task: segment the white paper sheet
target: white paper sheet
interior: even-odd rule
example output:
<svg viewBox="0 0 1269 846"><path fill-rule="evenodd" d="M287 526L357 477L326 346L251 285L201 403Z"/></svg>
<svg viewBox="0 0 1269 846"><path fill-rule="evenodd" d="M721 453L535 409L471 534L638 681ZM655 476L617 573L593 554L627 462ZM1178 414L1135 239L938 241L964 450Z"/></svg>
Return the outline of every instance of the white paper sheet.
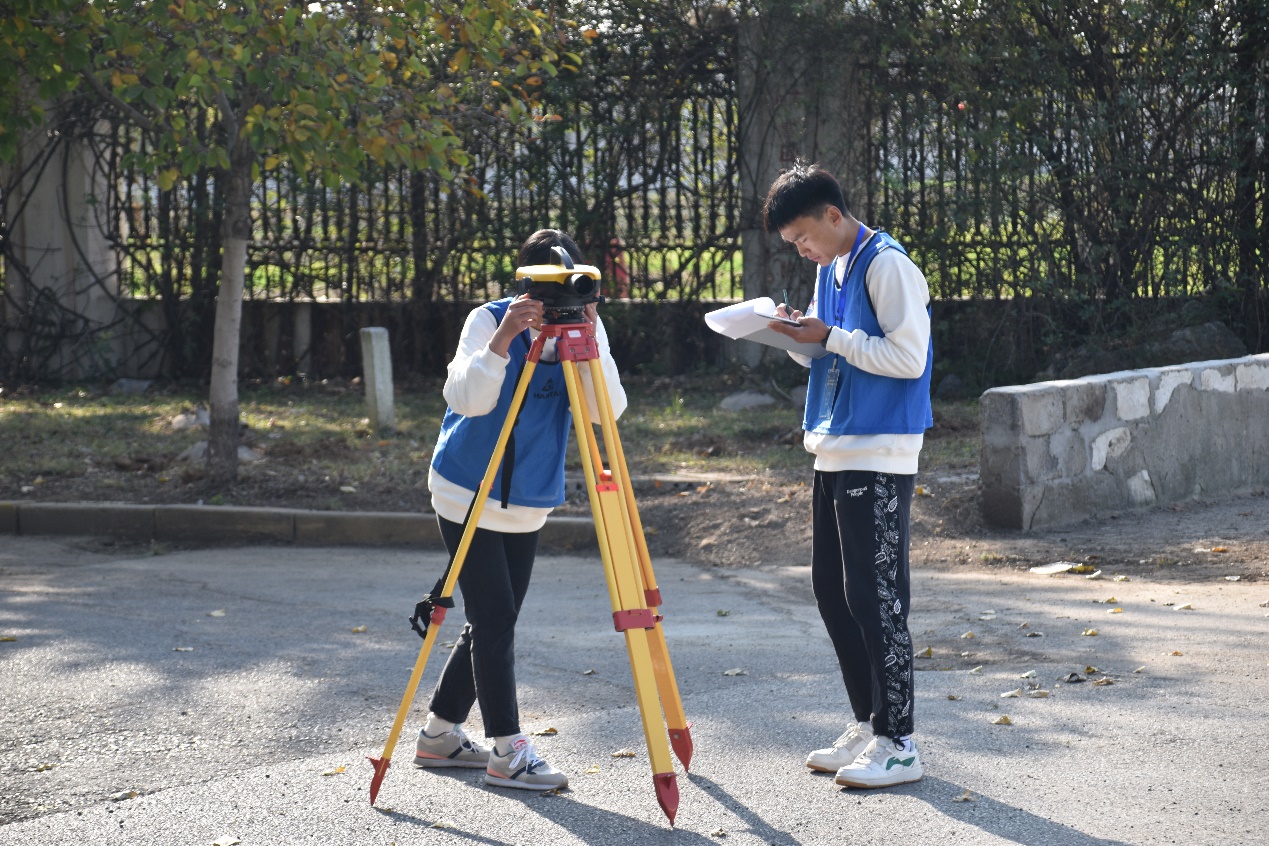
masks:
<svg viewBox="0 0 1269 846"><path fill-rule="evenodd" d="M814 358L819 358L829 353L820 343L800 343L769 328L768 324L774 317L776 305L770 297L761 297L712 311L705 315L705 320L710 329L733 339L752 341L776 348L793 351Z"/></svg>

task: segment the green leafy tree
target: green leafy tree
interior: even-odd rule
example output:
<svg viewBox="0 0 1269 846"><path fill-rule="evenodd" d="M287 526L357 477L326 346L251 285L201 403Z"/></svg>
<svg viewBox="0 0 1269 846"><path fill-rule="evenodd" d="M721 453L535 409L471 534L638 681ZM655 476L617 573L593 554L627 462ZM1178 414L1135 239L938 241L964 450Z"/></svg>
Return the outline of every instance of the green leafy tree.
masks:
<svg viewBox="0 0 1269 846"><path fill-rule="evenodd" d="M145 140L126 153L132 162L155 173L163 191L205 169L214 169L223 206L222 253L211 370L209 470L213 482L228 483L236 477L239 417L237 380L239 335L247 246L252 237L251 191L281 163L319 174L328 185L357 181L366 162L432 171L448 179L468 162L463 143L484 128L529 120L544 78L580 61L549 12L509 0L419 2L415 0L312 2L288 0L9 0L0 28L0 67L22 70L0 76L0 161L16 157L22 131L41 124L46 106L75 96L114 112L136 126Z"/></svg>

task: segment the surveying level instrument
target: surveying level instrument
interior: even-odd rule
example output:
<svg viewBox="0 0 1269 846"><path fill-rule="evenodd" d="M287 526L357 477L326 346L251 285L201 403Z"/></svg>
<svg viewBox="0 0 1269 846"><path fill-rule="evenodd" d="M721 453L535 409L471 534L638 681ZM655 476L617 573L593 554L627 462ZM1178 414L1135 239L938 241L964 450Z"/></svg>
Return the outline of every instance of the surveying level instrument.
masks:
<svg viewBox="0 0 1269 846"><path fill-rule="evenodd" d="M516 273L522 291L543 300L547 317L537 338L533 341L486 471L467 515L461 540L444 575L433 590L416 607L411 623L424 641L381 757L368 757L375 770L369 797L374 804L447 608L454 607L452 593L498 471L531 378L547 339L554 338L565 382L617 632L624 632L658 803L673 825L679 801L677 781L670 755L670 747L687 771L694 750L658 611L662 601L633 494L599 356L594 328L584 317L585 304L599 301L598 268L573 264L563 249L553 248L568 264L521 266ZM600 420L591 421L582 391L579 363L588 365ZM599 424L609 465L605 470L592 421Z"/></svg>

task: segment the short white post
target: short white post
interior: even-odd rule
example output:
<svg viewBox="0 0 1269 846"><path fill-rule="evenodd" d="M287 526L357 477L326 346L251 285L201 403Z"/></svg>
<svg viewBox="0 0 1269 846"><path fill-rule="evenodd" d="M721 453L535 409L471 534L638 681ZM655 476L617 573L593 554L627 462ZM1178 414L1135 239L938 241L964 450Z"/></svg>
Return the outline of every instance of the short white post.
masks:
<svg viewBox="0 0 1269 846"><path fill-rule="evenodd" d="M302 302L295 302L293 321L293 352L297 373L305 375L312 373L312 317L313 307L311 302Z"/></svg>
<svg viewBox="0 0 1269 846"><path fill-rule="evenodd" d="M393 431L395 426L393 383L388 330L382 327L368 327L360 330L360 336L363 365L363 379L371 426L378 430Z"/></svg>

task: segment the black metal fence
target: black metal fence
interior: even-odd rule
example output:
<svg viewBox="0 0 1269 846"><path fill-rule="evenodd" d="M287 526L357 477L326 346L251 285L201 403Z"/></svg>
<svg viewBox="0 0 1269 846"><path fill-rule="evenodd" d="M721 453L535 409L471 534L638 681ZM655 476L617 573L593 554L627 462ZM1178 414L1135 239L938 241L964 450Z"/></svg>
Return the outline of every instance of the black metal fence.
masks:
<svg viewBox="0 0 1269 846"><path fill-rule="evenodd" d="M875 16L847 21L859 44L854 90L821 94L858 97L867 129L861 215L896 232L919 260L938 299L1009 299L1023 304L1060 332L1108 330L1118 302L1202 294L1231 303L1228 314L1254 350L1265 347L1265 243L1269 243L1269 156L1266 152L1269 59L1259 36L1269 18L1262 3L1241 17L1222 16L1205 4L1175 0L1150 6L1148 22L1103 18L1124 4L1005 3L981 20L961 13L973 3L877 1ZM361 183L331 187L284 167L268 172L257 187L246 296L253 300L431 304L477 301L504 293L521 239L538 227L555 226L572 232L589 260L603 268L609 295L648 300L701 300L741 295L736 16L723 4L676 0L606 4L606 36L587 54L582 73L550 83L543 119L529 133L493 132L471 140L472 165L457 182L399 170L369 170ZM124 296L160 300L169 326L164 354L171 372L196 376L205 368L219 265L220 209L214 170L201 172L165 192L148 175L122 167L120 151L145 141L129 128L94 135L101 165L110 173L104 216L122 260ZM1040 14L1051 7L1071 14L1048 29ZM805 37L816 43L835 30L807 26ZM827 14L815 3L803 15Z"/></svg>

